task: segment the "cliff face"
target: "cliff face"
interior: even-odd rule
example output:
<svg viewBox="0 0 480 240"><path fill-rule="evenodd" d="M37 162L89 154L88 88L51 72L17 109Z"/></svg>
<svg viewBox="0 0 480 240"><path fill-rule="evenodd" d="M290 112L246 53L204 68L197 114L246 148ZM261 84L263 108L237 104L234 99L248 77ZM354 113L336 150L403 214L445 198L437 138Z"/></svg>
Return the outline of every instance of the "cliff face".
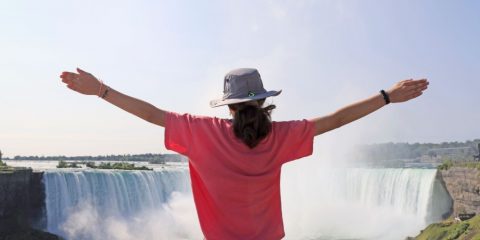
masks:
<svg viewBox="0 0 480 240"><path fill-rule="evenodd" d="M44 215L44 202L45 196L42 181L42 177L43 173L33 173L31 169L17 169L13 171L0 171L0 237L21 231L29 231L30 227L43 228L45 223L42 219Z"/></svg>
<svg viewBox="0 0 480 240"><path fill-rule="evenodd" d="M440 171L441 176L449 193L453 200L453 213L455 217L459 213L473 213L480 214L480 171L475 168L456 167L452 167L447 170Z"/></svg>

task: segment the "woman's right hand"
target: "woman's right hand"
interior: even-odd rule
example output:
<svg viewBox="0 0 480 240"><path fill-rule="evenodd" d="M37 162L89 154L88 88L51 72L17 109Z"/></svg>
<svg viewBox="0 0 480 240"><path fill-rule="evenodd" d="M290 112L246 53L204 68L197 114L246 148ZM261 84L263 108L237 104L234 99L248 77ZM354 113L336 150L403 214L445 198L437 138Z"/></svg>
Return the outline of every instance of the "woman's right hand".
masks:
<svg viewBox="0 0 480 240"><path fill-rule="evenodd" d="M78 73L70 72L62 72L59 78L62 78L62 82L66 83L68 88L80 93L87 95L99 95L100 91L101 83L96 77L89 73L77 68Z"/></svg>
<svg viewBox="0 0 480 240"><path fill-rule="evenodd" d="M102 97L108 102L126 111L147 121L160 126L165 126L165 120L166 112L158 108L147 102L129 96L124 94L104 85L93 75L78 68L77 69L78 73L70 72L63 72L61 75L62 81L67 84L67 87L77 92L87 95L104 95ZM106 93L108 87L108 95Z"/></svg>

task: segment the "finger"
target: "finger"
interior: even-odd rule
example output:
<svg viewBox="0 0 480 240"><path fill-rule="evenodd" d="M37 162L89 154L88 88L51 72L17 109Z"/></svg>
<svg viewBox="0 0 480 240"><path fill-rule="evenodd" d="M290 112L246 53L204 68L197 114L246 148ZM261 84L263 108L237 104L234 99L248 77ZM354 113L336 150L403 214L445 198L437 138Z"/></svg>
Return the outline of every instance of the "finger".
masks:
<svg viewBox="0 0 480 240"><path fill-rule="evenodd" d="M66 83L70 82L69 81L66 77L64 73L63 72L60 76L60 77L62 80L62 82Z"/></svg>
<svg viewBox="0 0 480 240"><path fill-rule="evenodd" d="M61 76L62 76L62 79L65 79L69 81L74 81L72 80L78 79L79 75L80 74L69 72L63 72Z"/></svg>
<svg viewBox="0 0 480 240"><path fill-rule="evenodd" d="M72 90L77 91L77 89L75 85L73 84L69 84L66 86Z"/></svg>
<svg viewBox="0 0 480 240"><path fill-rule="evenodd" d="M72 79L66 78L62 78L62 82L68 84L72 83L74 81Z"/></svg>
<svg viewBox="0 0 480 240"><path fill-rule="evenodd" d="M422 91L428 88L428 84L416 84L418 85L410 86L407 88L411 91Z"/></svg>
<svg viewBox="0 0 480 240"><path fill-rule="evenodd" d="M428 88L428 83L418 83L418 84L407 86L405 86L405 90L410 91L422 91Z"/></svg>
<svg viewBox="0 0 480 240"><path fill-rule="evenodd" d="M79 74L72 72L65 71L63 72L62 72L61 76L78 75Z"/></svg>
<svg viewBox="0 0 480 240"><path fill-rule="evenodd" d="M80 74L85 74L85 75L90 73L84 71L81 69L77 67L77 72Z"/></svg>
<svg viewBox="0 0 480 240"><path fill-rule="evenodd" d="M62 82L66 83L67 84L71 83L72 81L65 78L62 78Z"/></svg>
<svg viewBox="0 0 480 240"><path fill-rule="evenodd" d="M418 84L420 85L416 85L415 88L416 91L423 91L427 89L428 88L428 84Z"/></svg>
<svg viewBox="0 0 480 240"><path fill-rule="evenodd" d="M424 85L422 85L416 88L417 90L422 91L426 90L428 88L428 84Z"/></svg>
<svg viewBox="0 0 480 240"><path fill-rule="evenodd" d="M406 86L408 86L421 85L428 84L428 81L425 79L418 79L420 80L415 80L409 81L403 84Z"/></svg>
<svg viewBox="0 0 480 240"><path fill-rule="evenodd" d="M404 86L409 87L416 87L421 86L428 85L428 82L424 81L412 81L410 82L404 83Z"/></svg>
<svg viewBox="0 0 480 240"><path fill-rule="evenodd" d="M424 92L422 91L411 91L405 94L406 97L411 98L417 95L417 94L421 94Z"/></svg>

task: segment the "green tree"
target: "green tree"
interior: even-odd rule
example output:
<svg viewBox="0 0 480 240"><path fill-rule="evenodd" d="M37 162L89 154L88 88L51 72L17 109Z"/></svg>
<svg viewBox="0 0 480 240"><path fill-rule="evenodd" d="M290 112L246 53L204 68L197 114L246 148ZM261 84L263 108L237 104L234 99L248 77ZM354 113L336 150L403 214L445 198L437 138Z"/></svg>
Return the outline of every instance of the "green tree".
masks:
<svg viewBox="0 0 480 240"><path fill-rule="evenodd" d="M95 162L87 162L86 165L86 167L93 168L97 168L97 165L96 167Z"/></svg>
<svg viewBox="0 0 480 240"><path fill-rule="evenodd" d="M3 155L0 149L0 167L2 167L6 166L5 162L4 164L2 160L2 155Z"/></svg>
<svg viewBox="0 0 480 240"><path fill-rule="evenodd" d="M57 168L67 168L68 167L66 162L62 160L58 162Z"/></svg>

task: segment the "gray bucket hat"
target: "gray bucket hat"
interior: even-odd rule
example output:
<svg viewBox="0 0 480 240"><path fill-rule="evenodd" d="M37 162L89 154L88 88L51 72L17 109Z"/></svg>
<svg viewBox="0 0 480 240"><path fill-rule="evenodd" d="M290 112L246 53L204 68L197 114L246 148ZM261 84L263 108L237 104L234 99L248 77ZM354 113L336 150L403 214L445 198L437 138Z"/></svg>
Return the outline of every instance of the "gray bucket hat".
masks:
<svg viewBox="0 0 480 240"><path fill-rule="evenodd" d="M239 68L231 71L226 74L224 80L224 94L222 98L210 101L211 108L225 105L238 103L251 101L279 95L282 90L276 91L267 91L264 89L262 81L259 73L257 69L249 68Z"/></svg>

